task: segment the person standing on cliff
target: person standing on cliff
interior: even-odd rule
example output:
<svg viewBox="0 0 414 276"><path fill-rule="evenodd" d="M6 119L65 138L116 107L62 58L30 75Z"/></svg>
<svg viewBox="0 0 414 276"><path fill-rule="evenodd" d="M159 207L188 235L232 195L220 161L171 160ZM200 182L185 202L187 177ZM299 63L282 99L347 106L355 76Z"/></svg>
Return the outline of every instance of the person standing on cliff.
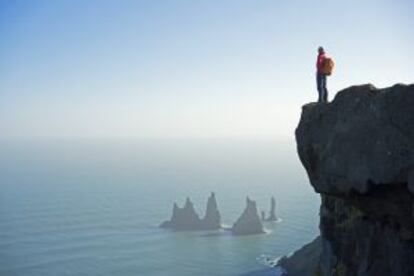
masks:
<svg viewBox="0 0 414 276"><path fill-rule="evenodd" d="M326 58L325 51L323 47L319 47L318 49L318 53L316 65L317 70L316 74L317 88L319 95L318 103L322 103L321 102L327 103L328 99L327 80L327 75L324 71L324 67Z"/></svg>

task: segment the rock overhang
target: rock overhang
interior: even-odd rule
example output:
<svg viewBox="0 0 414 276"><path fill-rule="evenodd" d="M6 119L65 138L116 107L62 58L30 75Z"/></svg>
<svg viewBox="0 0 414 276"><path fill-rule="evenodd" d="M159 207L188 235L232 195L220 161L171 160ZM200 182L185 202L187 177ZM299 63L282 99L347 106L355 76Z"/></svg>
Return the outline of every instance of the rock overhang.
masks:
<svg viewBox="0 0 414 276"><path fill-rule="evenodd" d="M388 186L391 190L393 185L405 183L409 191L414 194L414 85L407 85L399 84L383 89L378 89L370 84L365 85L353 86L339 92L331 103L325 104L313 103L303 106L301 119L296 131L297 149L301 160L308 174L311 184L317 192L331 195L344 196L351 194L365 194L380 186Z"/></svg>

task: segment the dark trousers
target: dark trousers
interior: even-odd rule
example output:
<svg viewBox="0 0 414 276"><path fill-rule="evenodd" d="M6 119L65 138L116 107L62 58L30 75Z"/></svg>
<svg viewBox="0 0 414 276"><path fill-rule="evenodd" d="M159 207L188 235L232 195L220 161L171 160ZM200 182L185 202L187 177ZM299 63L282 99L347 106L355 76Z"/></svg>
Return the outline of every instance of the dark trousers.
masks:
<svg viewBox="0 0 414 276"><path fill-rule="evenodd" d="M327 77L326 75L321 73L317 73L316 76L317 84L317 88L319 95L318 103L319 102L324 102L324 103L328 102L328 91L326 85L327 87Z"/></svg>

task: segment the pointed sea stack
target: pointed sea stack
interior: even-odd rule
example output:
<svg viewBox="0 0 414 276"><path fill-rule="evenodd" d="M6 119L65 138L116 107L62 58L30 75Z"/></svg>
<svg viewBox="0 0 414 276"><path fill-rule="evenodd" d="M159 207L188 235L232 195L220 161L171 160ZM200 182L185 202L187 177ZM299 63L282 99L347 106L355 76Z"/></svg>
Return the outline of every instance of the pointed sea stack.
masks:
<svg viewBox="0 0 414 276"><path fill-rule="evenodd" d="M209 230L216 230L221 228L221 218L220 214L218 210L215 194L211 193L207 203L206 213L204 218L200 219L197 213L195 212L193 204L187 196L186 202L183 208L178 207L176 203L174 203L172 216L170 220L164 222L159 226L162 228L168 228L179 231Z"/></svg>
<svg viewBox="0 0 414 276"><path fill-rule="evenodd" d="M171 228L175 230L182 230L180 231L189 230L199 230L201 227L201 221L194 209L193 204L187 196L186 202L183 208L179 208L175 202L173 208L173 213L171 219L168 221L163 222L160 226L162 228Z"/></svg>
<svg viewBox="0 0 414 276"><path fill-rule="evenodd" d="M269 216L266 220L269 221L276 221L277 219L275 211L276 207L276 202L274 197L272 195L271 200L271 206Z"/></svg>
<svg viewBox="0 0 414 276"><path fill-rule="evenodd" d="M217 206L217 202L215 196L216 195L212 192L209 198L208 198L205 217L203 218L202 225L203 230L211 230L220 229L221 225L221 218L220 213Z"/></svg>
<svg viewBox="0 0 414 276"><path fill-rule="evenodd" d="M246 201L246 207L244 211L237 221L234 224L231 230L233 234L238 235L244 235L259 234L264 233L263 226L257 210L256 202L251 200L247 196Z"/></svg>

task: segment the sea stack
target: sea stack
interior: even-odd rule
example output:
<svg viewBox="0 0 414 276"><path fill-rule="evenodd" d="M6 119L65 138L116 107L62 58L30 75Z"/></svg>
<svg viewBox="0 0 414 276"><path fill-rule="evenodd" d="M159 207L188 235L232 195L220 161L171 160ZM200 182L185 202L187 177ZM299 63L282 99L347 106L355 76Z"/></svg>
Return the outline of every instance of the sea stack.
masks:
<svg viewBox="0 0 414 276"><path fill-rule="evenodd" d="M197 213L195 212L193 204L188 196L185 203L184 208L179 208L176 203L174 203L172 216L170 220L165 222L160 225L161 228L171 228L171 229L184 231L185 230L197 230L201 228L201 221Z"/></svg>
<svg viewBox="0 0 414 276"><path fill-rule="evenodd" d="M251 200L247 196L246 201L246 207L242 214L234 224L231 230L233 234L238 235L244 235L259 234L264 233L263 226L260 218L258 214L256 203L255 201Z"/></svg>
<svg viewBox="0 0 414 276"><path fill-rule="evenodd" d="M218 209L217 202L214 194L213 191L208 199L207 203L205 216L202 222L202 228L205 230L212 230L219 229L221 226L221 218L220 213Z"/></svg>
<svg viewBox="0 0 414 276"><path fill-rule="evenodd" d="M204 218L200 219L197 213L195 212L193 204L188 196L186 202L183 208L178 207L176 203L174 203L172 216L170 220L164 222L159 226L162 228L168 228L179 231L209 230L215 230L220 229L221 225L221 218L220 214L218 210L217 204L214 193L211 193L207 203L206 213Z"/></svg>
<svg viewBox="0 0 414 276"><path fill-rule="evenodd" d="M261 211L261 218L264 222L266 220L265 215L265 211Z"/></svg>
<svg viewBox="0 0 414 276"><path fill-rule="evenodd" d="M275 210L276 208L276 202L274 197L272 195L271 200L271 206L269 216L266 220L269 221L276 221L277 219Z"/></svg>

